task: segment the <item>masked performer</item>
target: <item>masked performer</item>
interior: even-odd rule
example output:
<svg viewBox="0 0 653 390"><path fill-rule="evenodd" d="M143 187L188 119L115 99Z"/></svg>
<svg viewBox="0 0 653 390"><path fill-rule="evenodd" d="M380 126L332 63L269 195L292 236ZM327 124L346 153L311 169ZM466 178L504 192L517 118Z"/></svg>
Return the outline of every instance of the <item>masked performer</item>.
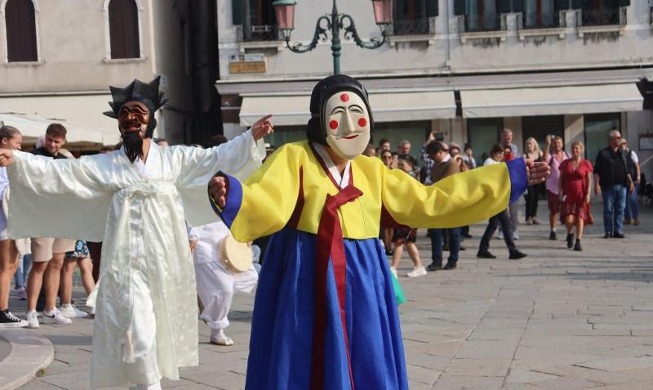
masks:
<svg viewBox="0 0 653 390"><path fill-rule="evenodd" d="M273 233L262 268L254 308L246 384L247 389L408 389L408 384L400 326L388 264L377 236L382 216L409 226L446 228L470 224L496 214L523 193L528 183L528 171L523 159L451 176L428 188L399 170L388 170L379 159L360 156L370 140L374 124L366 90L359 82L345 75L333 75L319 82L312 92L310 107L312 116L307 127L308 140L284 145L243 185L238 179L222 173L210 181L209 190L214 208L238 240L244 242ZM529 171L534 181L542 181L548 170L546 164L538 164Z"/></svg>
<svg viewBox="0 0 653 390"><path fill-rule="evenodd" d="M185 219L196 225L210 223L211 208L206 203L206 183L216 169L224 169L243 178L259 166L266 153L261 138L273 130L268 117L262 118L249 131L227 143L212 149L178 146L159 148L151 139L156 123L154 112L164 104L163 94L159 92L159 77L148 84L137 80L122 89L112 87L112 110L104 114L117 119L123 142L123 149L110 153L83 157L77 160L54 160L15 151L0 150L0 165L7 165L13 193L10 211L10 232L14 237L53 236L103 241L101 274L97 292L91 375L93 388L132 385L146 389L158 389L161 378L179 379L178 367L198 365L198 339L196 294L193 264L186 234Z"/></svg>

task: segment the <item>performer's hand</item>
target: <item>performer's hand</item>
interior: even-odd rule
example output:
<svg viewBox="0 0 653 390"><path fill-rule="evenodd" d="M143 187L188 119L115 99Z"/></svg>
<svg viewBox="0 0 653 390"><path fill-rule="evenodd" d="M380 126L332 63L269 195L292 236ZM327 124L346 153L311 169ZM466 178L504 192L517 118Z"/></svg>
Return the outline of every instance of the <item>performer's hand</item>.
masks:
<svg viewBox="0 0 653 390"><path fill-rule="evenodd" d="M227 187L227 183L225 178L221 176L215 176L210 180L209 185L209 189L212 197L215 202L220 208L224 208L226 204Z"/></svg>
<svg viewBox="0 0 653 390"><path fill-rule="evenodd" d="M251 128L253 139L257 141L265 136L270 134L274 131L272 123L268 120L273 116L270 114L261 118L254 123Z"/></svg>
<svg viewBox="0 0 653 390"><path fill-rule="evenodd" d="M550 168L547 162L539 162L527 161L526 165L529 181L528 186L533 185L541 183L545 181L550 174Z"/></svg>
<svg viewBox="0 0 653 390"><path fill-rule="evenodd" d="M8 149L0 149L0 167L5 167L11 165L13 162L13 154L12 150Z"/></svg>

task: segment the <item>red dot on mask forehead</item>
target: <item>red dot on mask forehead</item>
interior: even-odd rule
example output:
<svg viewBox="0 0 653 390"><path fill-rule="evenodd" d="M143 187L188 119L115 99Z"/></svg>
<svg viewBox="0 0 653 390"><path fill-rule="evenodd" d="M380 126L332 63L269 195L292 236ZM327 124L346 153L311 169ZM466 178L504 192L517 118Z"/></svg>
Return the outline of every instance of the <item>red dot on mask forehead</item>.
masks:
<svg viewBox="0 0 653 390"><path fill-rule="evenodd" d="M338 122L335 120L331 120L329 123L329 127L332 129L337 129L338 127Z"/></svg>
<svg viewBox="0 0 653 390"><path fill-rule="evenodd" d="M361 127L365 127L367 124L367 122L366 118L359 118L358 121L358 125Z"/></svg>
<svg viewBox="0 0 653 390"><path fill-rule="evenodd" d="M343 93L340 97L341 101L346 102L349 100L349 95L347 93Z"/></svg>

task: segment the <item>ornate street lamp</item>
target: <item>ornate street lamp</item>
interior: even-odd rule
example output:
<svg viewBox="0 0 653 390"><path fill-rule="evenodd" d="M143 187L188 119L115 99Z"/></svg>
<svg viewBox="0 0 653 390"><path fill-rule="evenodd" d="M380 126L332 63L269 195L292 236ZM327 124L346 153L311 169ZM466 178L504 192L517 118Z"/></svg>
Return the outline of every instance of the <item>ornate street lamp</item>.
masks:
<svg viewBox="0 0 653 390"><path fill-rule="evenodd" d="M318 41L326 42L328 38L326 31L331 30L331 45L334 74L340 74L340 57L341 53L340 36L340 30L344 29L344 39L353 40L359 47L369 49L376 49L385 43L387 36L387 28L392 22L392 0L372 0L375 20L381 31L381 39L375 37L367 41L363 41L358 34L353 20L350 15L338 13L336 0L333 0L333 4L331 14L322 16L317 19L314 36L311 42L306 45L297 42L290 44L291 33L294 28L294 13L296 0L277 0L272 3L275 8L277 27L282 33L288 48L292 51L298 53L303 53L313 50L317 45Z"/></svg>

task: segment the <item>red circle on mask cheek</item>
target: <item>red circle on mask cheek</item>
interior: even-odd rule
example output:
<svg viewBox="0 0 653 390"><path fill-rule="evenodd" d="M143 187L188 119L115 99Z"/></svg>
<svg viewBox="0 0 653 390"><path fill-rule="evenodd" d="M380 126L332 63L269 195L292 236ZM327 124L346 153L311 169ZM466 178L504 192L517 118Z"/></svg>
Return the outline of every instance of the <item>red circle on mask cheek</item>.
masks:
<svg viewBox="0 0 653 390"><path fill-rule="evenodd" d="M340 96L341 101L346 102L349 100L349 95L345 93Z"/></svg>
<svg viewBox="0 0 653 390"><path fill-rule="evenodd" d="M334 120L331 120L329 123L329 125L330 129L334 130L338 128L338 121Z"/></svg>
<svg viewBox="0 0 653 390"><path fill-rule="evenodd" d="M358 121L358 125L361 127L365 127L367 124L367 122L366 118L359 118Z"/></svg>

